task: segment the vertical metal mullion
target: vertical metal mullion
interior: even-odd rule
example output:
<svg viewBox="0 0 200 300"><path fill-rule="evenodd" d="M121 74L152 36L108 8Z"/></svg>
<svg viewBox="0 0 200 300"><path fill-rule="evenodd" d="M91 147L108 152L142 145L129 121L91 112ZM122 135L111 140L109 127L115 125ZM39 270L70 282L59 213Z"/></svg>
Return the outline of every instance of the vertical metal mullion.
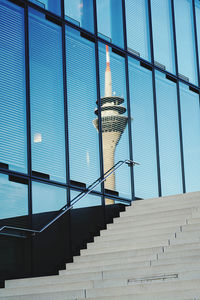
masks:
<svg viewBox="0 0 200 300"><path fill-rule="evenodd" d="M101 102L100 89L100 85L99 66L99 50L98 41L96 41L95 44L95 51L96 69L96 81L97 91L98 109L98 118L99 136L99 145L100 163L100 173L102 177L104 173L103 150L103 146L102 135L102 129L101 110ZM104 195L104 182L102 182L101 185L101 190ZM106 206L105 205L105 202L103 197L103 201L102 205Z"/></svg>
<svg viewBox="0 0 200 300"><path fill-rule="evenodd" d="M194 33L195 41L196 58L197 70L198 82L198 86L200 86L200 75L199 60L198 44L197 31L196 17L195 4L195 0L192 0L193 16Z"/></svg>
<svg viewBox="0 0 200 300"><path fill-rule="evenodd" d="M126 21L126 15L125 4L125 0L121 0L122 2L122 12L123 24L123 28L124 44L124 48L127 52L127 36Z"/></svg>
<svg viewBox="0 0 200 300"><path fill-rule="evenodd" d="M30 180L31 176L32 165L31 156L31 123L30 102L30 78L29 57L29 34L28 29L29 31L28 22L28 6L29 5L25 4L24 13L24 20L25 40L25 64L26 84L26 105L27 133L27 152L28 172L29 178L28 205L29 215L31 218L32 214L32 181Z"/></svg>
<svg viewBox="0 0 200 300"><path fill-rule="evenodd" d="M64 5L64 0L60 0L61 2L61 18L64 19L65 18Z"/></svg>
<svg viewBox="0 0 200 300"><path fill-rule="evenodd" d="M127 102L127 106L128 124L128 129L129 147L129 155L131 160L133 160L133 156L132 137L131 116L130 101L129 79L128 62L128 56L126 51L125 60L125 72L126 86ZM126 1L122 0L122 6L123 24L124 43L124 48L127 52L127 39L126 20L125 2ZM132 199L133 201L135 197L134 178L134 173L133 166L130 167L131 183L131 193Z"/></svg>
<svg viewBox="0 0 200 300"><path fill-rule="evenodd" d="M68 187L69 187L70 174L69 153L69 144L68 125L68 112L67 93L67 78L66 55L66 40L65 35L66 37L65 30L65 25L63 21L62 26L62 53L63 73L63 82L64 102L64 114L65 134L65 149L66 169L66 182ZM69 188L67 188L67 201L68 207L70 204L70 193Z"/></svg>
<svg viewBox="0 0 200 300"><path fill-rule="evenodd" d="M127 105L128 123L128 129L129 147L129 151L130 159L133 160L133 154L132 137L131 119L130 98L129 81L128 58L128 55L126 53L125 60L125 69L126 85L127 101ZM131 182L131 186L132 200L134 200L135 196L134 176L134 173L133 166L130 167Z"/></svg>
<svg viewBox="0 0 200 300"><path fill-rule="evenodd" d="M32 168L31 153L31 122L30 101L30 78L29 57L29 34L28 13L28 5L29 4L25 3L24 14L24 21L25 43L25 66L26 88L26 104L27 134L27 151L28 173L29 177L28 192L28 207L29 223L29 227L32 228L32 187L31 172ZM33 274L33 266L34 262L33 247L34 243L32 237L30 240L30 276L34 275Z"/></svg>
<svg viewBox="0 0 200 300"><path fill-rule="evenodd" d="M178 58L176 36L175 20L174 1L175 0L171 0L172 16L173 30L174 48L175 65L177 80L177 96L178 114L179 127L180 145L181 162L182 176L182 183L183 193L187 192L186 191L185 178L184 156L183 147L182 125L181 111L180 100L180 86L178 76Z"/></svg>
<svg viewBox="0 0 200 300"><path fill-rule="evenodd" d="M98 37L97 20L97 13L96 0L93 0L94 16L94 22L95 42L95 56L96 76L96 81L97 93L98 109L99 115L98 113L98 117L99 137L99 146L100 166L100 174L102 177L104 173L103 154L103 149L102 134L102 130L101 111L101 105L100 86L99 66L99 51L98 40L97 35ZM106 198L102 197L102 204L104 207L104 218L105 216L105 199ZM101 186L101 191L103 195L104 193L104 184L102 181ZM105 222L105 217L104 220Z"/></svg>
<svg viewBox="0 0 200 300"><path fill-rule="evenodd" d="M157 167L158 185L158 190L159 196L162 196L161 181L160 161L160 159L159 142L158 125L157 107L156 94L155 73L155 70L153 66L152 73L153 92L154 111L155 129L156 148ZM153 37L152 25L151 12L151 7L150 0L148 0L148 4L149 20L149 26L150 38L151 56L151 60L154 65L154 56Z"/></svg>

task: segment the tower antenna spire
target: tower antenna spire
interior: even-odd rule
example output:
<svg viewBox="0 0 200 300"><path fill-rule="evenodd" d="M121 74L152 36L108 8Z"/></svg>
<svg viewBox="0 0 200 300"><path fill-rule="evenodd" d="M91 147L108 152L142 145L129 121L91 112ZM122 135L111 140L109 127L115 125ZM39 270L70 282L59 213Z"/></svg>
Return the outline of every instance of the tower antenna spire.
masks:
<svg viewBox="0 0 200 300"><path fill-rule="evenodd" d="M107 44L106 46L106 63L105 80L105 97L111 97L112 95L112 81L111 76L110 61L110 57L109 48Z"/></svg>

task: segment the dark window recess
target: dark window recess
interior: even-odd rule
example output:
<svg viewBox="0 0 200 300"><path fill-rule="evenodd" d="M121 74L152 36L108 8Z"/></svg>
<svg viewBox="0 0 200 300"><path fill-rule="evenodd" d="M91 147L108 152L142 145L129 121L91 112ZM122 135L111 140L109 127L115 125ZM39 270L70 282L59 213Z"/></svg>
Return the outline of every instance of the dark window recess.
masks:
<svg viewBox="0 0 200 300"><path fill-rule="evenodd" d="M112 48L112 52L113 52L123 57L125 57L125 55L122 51Z"/></svg>
<svg viewBox="0 0 200 300"><path fill-rule="evenodd" d="M27 184L28 186L28 179L23 178L18 176L13 175L9 175L9 181L10 181L23 184Z"/></svg>
<svg viewBox="0 0 200 300"><path fill-rule="evenodd" d="M43 173L35 171L32 171L32 176L40 177L46 179L50 179L50 175L48 174Z"/></svg>
<svg viewBox="0 0 200 300"><path fill-rule="evenodd" d="M50 21L55 24L60 25L58 26L62 26L62 22L59 20L51 16L47 15L45 15L46 19Z"/></svg>
<svg viewBox="0 0 200 300"><path fill-rule="evenodd" d="M155 66L156 66L163 70L166 70L166 66L156 61L154 61Z"/></svg>
<svg viewBox="0 0 200 300"><path fill-rule="evenodd" d="M22 2L17 0L8 0L11 2L21 7L25 7L25 3Z"/></svg>
<svg viewBox="0 0 200 300"><path fill-rule="evenodd" d="M198 94L199 94L199 90L193 87L189 86L189 89L194 92Z"/></svg>
<svg viewBox="0 0 200 300"><path fill-rule="evenodd" d="M67 15L65 15L65 19L70 22L74 24L75 25L80 27L80 22L72 18Z"/></svg>
<svg viewBox="0 0 200 300"><path fill-rule="evenodd" d="M177 83L177 79L169 75L166 75L166 79L167 79L173 82Z"/></svg>
<svg viewBox="0 0 200 300"><path fill-rule="evenodd" d="M189 82L189 78L180 73L178 73L179 78L188 82Z"/></svg>
<svg viewBox="0 0 200 300"><path fill-rule="evenodd" d="M140 62L140 66L141 66L147 69L152 71L152 67L149 65L143 62Z"/></svg>
<svg viewBox="0 0 200 300"><path fill-rule="evenodd" d="M82 188L86 189L86 184L84 183L72 180L70 180L70 185L78 187L82 187Z"/></svg>
<svg viewBox="0 0 200 300"><path fill-rule="evenodd" d="M108 194L116 196L119 196L119 193L116 191L111 190L109 189L105 189L105 193Z"/></svg>
<svg viewBox="0 0 200 300"><path fill-rule="evenodd" d="M140 53L137 51L133 49L128 47L128 51L133 54L139 57L140 57Z"/></svg>
<svg viewBox="0 0 200 300"><path fill-rule="evenodd" d="M108 42L112 43L112 39L109 37L99 32L98 31L98 35L100 38L104 38L103 39L108 41Z"/></svg>
<svg viewBox="0 0 200 300"><path fill-rule="evenodd" d="M5 169L9 170L7 169L9 169L9 165L5 163L0 162L0 168Z"/></svg>
<svg viewBox="0 0 200 300"><path fill-rule="evenodd" d="M90 41L95 42L95 38L85 33L81 32L80 35L82 37Z"/></svg>

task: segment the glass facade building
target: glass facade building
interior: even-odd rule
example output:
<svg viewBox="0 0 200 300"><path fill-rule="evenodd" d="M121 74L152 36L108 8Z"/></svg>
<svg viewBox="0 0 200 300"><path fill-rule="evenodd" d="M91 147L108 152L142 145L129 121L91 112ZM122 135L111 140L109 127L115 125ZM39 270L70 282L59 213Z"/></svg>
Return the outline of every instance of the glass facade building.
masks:
<svg viewBox="0 0 200 300"><path fill-rule="evenodd" d="M109 180L95 189L89 196L73 208L88 207L119 203L129 204L131 200L149 198L195 191L200 190L200 109L199 105L200 85L200 4L198 0L35 0L0 0L0 220L24 216L32 217L36 214L55 211L71 201L77 194L85 189L119 160L130 159L140 163L136 168L124 166Z"/></svg>

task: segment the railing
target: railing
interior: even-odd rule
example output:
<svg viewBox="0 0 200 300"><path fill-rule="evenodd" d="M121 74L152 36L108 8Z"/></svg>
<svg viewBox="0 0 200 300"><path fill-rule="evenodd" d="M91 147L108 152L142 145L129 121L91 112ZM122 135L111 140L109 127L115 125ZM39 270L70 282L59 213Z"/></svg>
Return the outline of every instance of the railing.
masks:
<svg viewBox="0 0 200 300"><path fill-rule="evenodd" d="M17 227L11 226L7 226L7 225L0 227L0 234L7 235L11 235L13 234L6 233L3 231L10 230L15 230L19 232L25 232L31 235L32 236L34 236L43 232L44 231L54 223L62 216L66 213L73 208L74 204L75 204L82 199L92 192L95 188L95 187L99 185L103 182L112 174L123 165L126 164L129 166L139 165L140 164L130 160L125 159L127 160L122 161L118 161L115 165L106 172L105 171L104 175L100 177L96 180L84 191L78 194L72 201L70 206L67 206L67 204L61 208L58 212L58 215L49 222L39 230L30 229Z"/></svg>

